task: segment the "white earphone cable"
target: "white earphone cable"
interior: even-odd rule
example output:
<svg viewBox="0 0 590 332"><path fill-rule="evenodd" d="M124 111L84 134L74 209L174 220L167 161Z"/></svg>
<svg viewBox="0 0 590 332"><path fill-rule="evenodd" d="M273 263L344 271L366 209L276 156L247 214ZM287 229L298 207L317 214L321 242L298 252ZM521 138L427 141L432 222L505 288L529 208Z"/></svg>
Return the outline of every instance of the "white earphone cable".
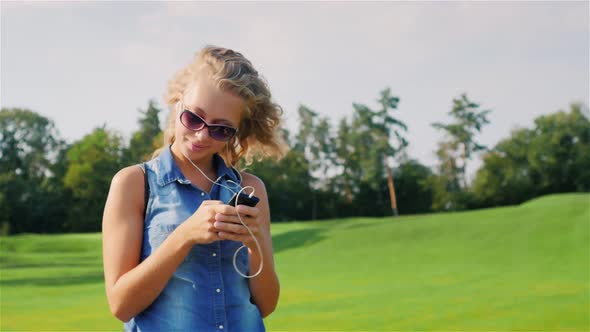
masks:
<svg viewBox="0 0 590 332"><path fill-rule="evenodd" d="M237 256L240 250L247 247L243 245L236 250L233 256L233 265L236 272L241 276L245 278L253 278L257 276L262 272L263 266L263 257L262 250L258 241L251 230L242 219L241 215L237 213L238 218L243 227L245 227L248 232L254 241L257 247L260 257L260 265L258 271L254 274L249 276L243 273L238 269L237 264ZM241 188L237 193L229 187L224 185L216 182L221 178L218 178L215 182L211 179L189 158L183 154L186 159L209 181L213 184L223 187L239 197L240 194L246 189L252 189L252 192L248 195L251 197L255 192L255 188L251 186L246 186ZM242 179L238 171L237 173L240 179L240 183L237 184L233 181L229 180L227 181L237 185L241 187L241 183ZM236 198L234 206L237 209L238 201Z"/></svg>

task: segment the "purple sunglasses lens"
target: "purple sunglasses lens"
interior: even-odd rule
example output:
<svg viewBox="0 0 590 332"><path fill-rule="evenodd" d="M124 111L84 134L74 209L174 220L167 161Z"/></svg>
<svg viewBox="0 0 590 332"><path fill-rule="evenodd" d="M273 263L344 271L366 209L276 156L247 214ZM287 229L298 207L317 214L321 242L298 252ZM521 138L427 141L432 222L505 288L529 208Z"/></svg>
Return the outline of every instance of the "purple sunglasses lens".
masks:
<svg viewBox="0 0 590 332"><path fill-rule="evenodd" d="M236 131L235 129L230 127L224 126L217 126L212 125L208 127L209 133L209 135L213 138L217 140L223 141L228 140L235 135Z"/></svg>
<svg viewBox="0 0 590 332"><path fill-rule="evenodd" d="M205 122L199 117L195 115L188 111L184 111L181 115L181 121L188 129L195 130L201 130L205 126Z"/></svg>
<svg viewBox="0 0 590 332"><path fill-rule="evenodd" d="M191 130L197 131L207 127L209 136L216 140L222 141L226 141L232 138L236 134L236 129L231 127L220 125L209 125L202 119L198 116L187 110L186 110L181 113L181 121L184 126Z"/></svg>

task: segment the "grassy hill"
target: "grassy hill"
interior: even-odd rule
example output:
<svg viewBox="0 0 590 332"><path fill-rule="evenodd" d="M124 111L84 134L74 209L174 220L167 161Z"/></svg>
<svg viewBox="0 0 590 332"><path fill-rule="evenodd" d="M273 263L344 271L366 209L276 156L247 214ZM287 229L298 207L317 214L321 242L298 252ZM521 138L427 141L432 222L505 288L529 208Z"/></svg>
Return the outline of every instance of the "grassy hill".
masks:
<svg viewBox="0 0 590 332"><path fill-rule="evenodd" d="M279 308L265 322L270 331L330 330L335 331L382 330L491 330L587 331L590 327L590 194L567 194L543 197L518 206L457 213L448 213L390 218L362 218L272 225L276 264L282 287ZM121 330L121 324L110 316L103 291L100 234L72 234L68 235L26 235L0 238L0 330Z"/></svg>

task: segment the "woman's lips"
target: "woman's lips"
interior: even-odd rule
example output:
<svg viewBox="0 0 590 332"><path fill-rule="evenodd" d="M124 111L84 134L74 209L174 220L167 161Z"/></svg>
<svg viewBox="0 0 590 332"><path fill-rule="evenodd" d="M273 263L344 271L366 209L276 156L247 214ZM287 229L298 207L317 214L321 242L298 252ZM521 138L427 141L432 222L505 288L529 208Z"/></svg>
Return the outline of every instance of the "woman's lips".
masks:
<svg viewBox="0 0 590 332"><path fill-rule="evenodd" d="M208 146L204 145L191 143L191 150L195 152L204 150L208 148Z"/></svg>

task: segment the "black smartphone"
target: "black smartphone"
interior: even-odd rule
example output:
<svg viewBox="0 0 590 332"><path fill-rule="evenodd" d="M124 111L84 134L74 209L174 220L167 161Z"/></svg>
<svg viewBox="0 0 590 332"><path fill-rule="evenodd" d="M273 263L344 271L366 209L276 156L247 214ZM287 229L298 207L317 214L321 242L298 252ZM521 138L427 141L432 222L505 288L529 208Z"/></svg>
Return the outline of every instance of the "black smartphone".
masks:
<svg viewBox="0 0 590 332"><path fill-rule="evenodd" d="M237 198L237 205L246 205L252 207L256 206L260 199L255 196L251 196L250 198L247 194L242 193L238 196L237 192L236 195L235 193L227 204L231 206L236 206L236 196Z"/></svg>

